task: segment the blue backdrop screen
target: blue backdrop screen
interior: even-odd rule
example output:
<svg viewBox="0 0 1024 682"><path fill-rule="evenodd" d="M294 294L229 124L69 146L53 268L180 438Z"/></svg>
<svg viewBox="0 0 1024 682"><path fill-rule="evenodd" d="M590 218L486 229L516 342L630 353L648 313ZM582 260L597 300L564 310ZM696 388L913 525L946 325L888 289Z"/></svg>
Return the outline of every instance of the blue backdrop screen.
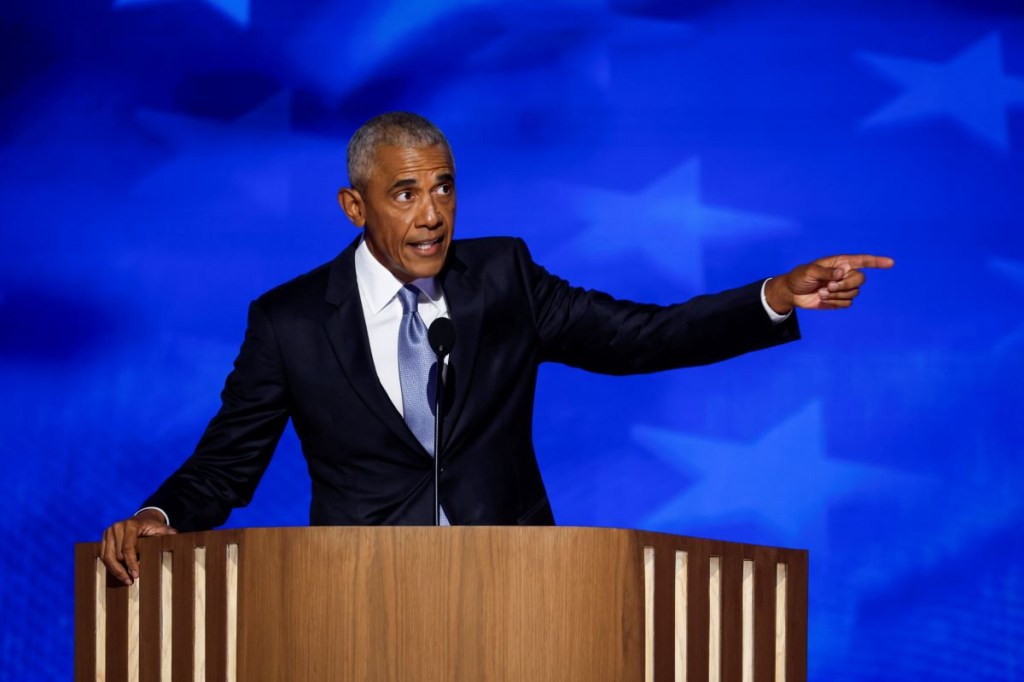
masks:
<svg viewBox="0 0 1024 682"><path fill-rule="evenodd" d="M1024 346L1024 9L996 0L799 2L623 0L352 2L340 0L16 0L4 4L0 21L0 401L0 444L7 482L0 498L3 679L68 679L72 654L72 542L96 540L107 523L126 516L188 454L217 406L219 390L243 335L247 303L261 292L330 259L357 234L335 204L349 134L381 110L406 109L423 113L447 131L458 163L460 236L514 235L526 238L537 261L573 282L635 300L666 303L746 283L833 252L877 252L897 258L895 270L871 273L862 297L850 312L801 314L804 340L711 367L616 379L550 365L541 370L535 442L560 524L616 526L811 549L810 672L815 680L1012 680L1024 678L1024 545L1021 540ZM289 430L251 506L233 515L231 525L305 524L310 486L296 439Z"/></svg>

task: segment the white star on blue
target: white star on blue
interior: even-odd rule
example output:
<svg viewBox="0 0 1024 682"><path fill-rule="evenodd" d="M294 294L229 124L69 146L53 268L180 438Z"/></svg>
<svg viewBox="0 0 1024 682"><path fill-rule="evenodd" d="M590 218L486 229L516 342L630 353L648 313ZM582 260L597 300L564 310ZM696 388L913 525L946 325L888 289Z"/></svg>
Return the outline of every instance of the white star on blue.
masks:
<svg viewBox="0 0 1024 682"><path fill-rule="evenodd" d="M948 61L943 63L865 53L860 56L886 77L905 89L900 95L867 118L862 125L872 126L924 119L941 116L953 120L969 132L1002 152L1007 152L1010 146L1007 109L1012 106L1024 106L1024 79L1005 74L1002 62L1001 40L998 33L992 33L969 47Z"/></svg>
<svg viewBox="0 0 1024 682"><path fill-rule="evenodd" d="M202 0L217 9L237 23L242 26L247 26L250 19L250 7L249 0ZM135 5L145 5L166 4L174 0L115 0L114 7L121 7Z"/></svg>
<svg viewBox="0 0 1024 682"><path fill-rule="evenodd" d="M692 527L696 524L738 517L752 518L777 531L781 540L790 543L807 541L805 528L819 525L830 503L872 485L876 478L889 475L874 467L832 459L825 454L823 409L818 402L812 402L753 443L743 444L684 434L667 429L638 425L632 428L632 438L660 459L695 480L691 486L663 504L640 523L642 527L665 528Z"/></svg>
<svg viewBox="0 0 1024 682"><path fill-rule="evenodd" d="M285 215L291 210L291 193L296 174L306 174L325 167L338 168L344 147L338 141L292 132L289 123L290 93L284 92L270 99L237 120L227 123L162 112L144 111L137 114L143 126L173 143L179 153L139 182L138 189L161 191L168 187L189 186L192 192L190 203L193 207L204 204L216 205L227 199L232 203L252 205L269 215ZM342 182L343 174L339 168L336 182Z"/></svg>
<svg viewBox="0 0 1024 682"><path fill-rule="evenodd" d="M573 241L573 252L593 258L627 258L639 254L659 271L690 291L699 292L705 289L703 248L709 245L741 246L753 240L789 235L797 230L797 223L786 218L708 205L700 197L700 159L693 158L680 165L638 194L608 190L576 189L572 197L574 212L585 220L590 227Z"/></svg>
<svg viewBox="0 0 1024 682"><path fill-rule="evenodd" d="M398 57L402 63L417 64L446 75L421 93L425 97L436 96L447 87L459 81L462 72L475 75L483 71L504 72L525 69L540 62L547 70L552 66L553 55L579 64L581 59L576 53L583 49L582 65L589 78L608 81L607 55L593 45L594 39L611 31L604 8L587 0L575 0L531 7L529 21L523 22L523 7L490 0L438 0L434 2L383 4L375 11L355 14L345 3L324 3L288 41L288 55L292 67L301 75L306 86L329 98L340 98L384 72L391 72ZM486 30L473 20L486 12ZM460 44L457 54L450 53L451 44Z"/></svg>

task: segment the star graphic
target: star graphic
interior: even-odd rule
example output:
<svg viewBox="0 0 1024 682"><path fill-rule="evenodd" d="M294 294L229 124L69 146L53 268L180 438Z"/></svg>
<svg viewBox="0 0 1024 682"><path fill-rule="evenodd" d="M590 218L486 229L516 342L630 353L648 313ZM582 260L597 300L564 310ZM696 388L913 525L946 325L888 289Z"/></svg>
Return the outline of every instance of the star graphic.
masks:
<svg viewBox="0 0 1024 682"><path fill-rule="evenodd" d="M241 26L248 26L250 18L250 9L249 0L203 0L205 2L218 10ZM118 8L127 6L148 5L166 4L175 0L115 0L114 7Z"/></svg>
<svg viewBox="0 0 1024 682"><path fill-rule="evenodd" d="M728 518L753 518L776 531L787 545L807 542L805 529L819 525L831 502L865 490L894 475L878 468L830 458L824 451L823 412L820 402L814 401L752 443L745 444L689 435L662 428L638 425L632 429L632 439L660 459L695 481L685 490L662 505L644 521L644 527L664 528Z"/></svg>
<svg viewBox="0 0 1024 682"><path fill-rule="evenodd" d="M866 127L937 117L946 117L956 122L969 132L1003 153L1010 149L1007 108L1024 106L1024 79L1007 75L1002 65L1001 40L998 33L991 33L946 62L942 63L864 53L859 56L886 77L903 88L901 94L867 118L862 125Z"/></svg>
<svg viewBox="0 0 1024 682"><path fill-rule="evenodd" d="M792 234L799 228L796 222L785 218L709 205L703 202L700 191L700 160L692 158L672 170L639 193L631 193L587 188L575 189L570 194L574 213L590 225L571 245L574 252L597 259L641 256L659 271L691 291L704 291L704 247L709 245L740 244L755 240Z"/></svg>
<svg viewBox="0 0 1024 682"><path fill-rule="evenodd" d="M504 73L541 66L545 68L564 62L581 67L585 78L607 85L608 75L607 55L594 42L614 31L608 13L587 2L554 3L531 8L528 21L524 21L522 7L489 0L440 0L433 2L385 6L353 15L350 6L339 3L326 4L306 21L288 41L287 55L295 72L301 76L304 85L330 100L338 100L381 79L392 89L408 70L408 63L446 74L447 83L457 83L465 73L471 78L483 73ZM444 88L440 85L424 90L417 85L421 97L437 97ZM359 35L358 41L338 40L338 34Z"/></svg>
<svg viewBox="0 0 1024 682"><path fill-rule="evenodd" d="M323 167L337 168L344 150L343 143L337 140L296 133L290 127L290 92L281 92L233 122L214 121L189 116L146 110L136 114L142 126L171 143L178 152L162 166L140 180L136 189L142 192L160 192L182 187L189 188L192 205L198 205L205 199L212 205L226 201L237 206L252 206L271 215L283 216L293 209L293 187L302 186L295 175L312 173Z"/></svg>

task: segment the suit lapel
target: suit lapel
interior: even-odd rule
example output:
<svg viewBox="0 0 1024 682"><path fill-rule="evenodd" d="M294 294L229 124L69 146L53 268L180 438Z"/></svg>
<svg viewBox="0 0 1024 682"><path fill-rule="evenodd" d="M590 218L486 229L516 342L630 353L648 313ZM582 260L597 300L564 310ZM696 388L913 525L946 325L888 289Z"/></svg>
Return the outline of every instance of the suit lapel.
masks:
<svg viewBox="0 0 1024 682"><path fill-rule="evenodd" d="M448 382L454 388L446 388L446 403L450 401L450 408L445 411L442 438L442 456L459 428L459 418L464 410L472 382L473 371L475 367L485 306L483 291L478 281L458 257L456 243L449 252L448 261L439 278L456 332L456 341L449 359Z"/></svg>
<svg viewBox="0 0 1024 682"><path fill-rule="evenodd" d="M328 314L324 324L327 335L335 355L354 390L370 410L379 417L384 424L402 438L410 447L423 453L424 457L430 457L412 433L380 383L373 361L355 275L354 256L358 238L331 263L326 298L327 302L336 308Z"/></svg>

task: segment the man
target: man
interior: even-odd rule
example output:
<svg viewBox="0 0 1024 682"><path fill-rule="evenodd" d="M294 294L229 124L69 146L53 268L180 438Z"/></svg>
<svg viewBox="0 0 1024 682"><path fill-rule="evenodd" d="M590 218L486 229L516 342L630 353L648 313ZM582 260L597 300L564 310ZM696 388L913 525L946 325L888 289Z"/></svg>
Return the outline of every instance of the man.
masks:
<svg viewBox="0 0 1024 682"><path fill-rule="evenodd" d="M892 259L869 256L835 256L797 267L785 275L673 306L640 305L572 287L534 263L522 240L500 238L453 241L456 194L454 161L447 140L434 125L415 114L396 113L377 116L355 132L348 149L349 187L338 192L341 208L363 234L334 260L263 295L251 304L246 336L222 394L223 405L208 427L192 456L146 501L140 513L105 530L101 553L110 572L128 585L138 576L137 537L212 528L225 522L232 508L248 504L289 418L301 441L312 481L310 520L313 525L430 524L433 520L433 458L430 367L422 357L424 329L437 317L451 317L459 339L445 370L444 436L440 465L440 501L445 523L547 525L555 523L532 446L532 410L538 365L548 360L608 374L640 373L713 362L799 338L794 308L821 309L850 307L864 279L861 267L892 267Z"/></svg>

